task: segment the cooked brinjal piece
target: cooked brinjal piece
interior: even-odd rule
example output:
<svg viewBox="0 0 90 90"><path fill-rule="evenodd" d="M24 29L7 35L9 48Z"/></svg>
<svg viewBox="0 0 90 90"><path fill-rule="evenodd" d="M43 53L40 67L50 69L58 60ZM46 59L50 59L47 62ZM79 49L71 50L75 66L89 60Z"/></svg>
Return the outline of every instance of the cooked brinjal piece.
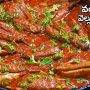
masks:
<svg viewBox="0 0 90 90"><path fill-rule="evenodd" d="M27 18L27 19L31 21L32 20L32 16L30 15L29 11L26 6L24 2L24 0L20 0L16 1L13 0L13 2L6 2L4 5L5 11L8 12L9 15L11 16L16 15L16 17L19 16L23 16ZM20 4L17 4L18 3Z"/></svg>
<svg viewBox="0 0 90 90"><path fill-rule="evenodd" d="M17 30L6 23L0 21L0 38L3 39L10 41L14 41L12 40L18 41L22 41L22 40L24 36L17 31Z"/></svg>
<svg viewBox="0 0 90 90"><path fill-rule="evenodd" d="M40 31L40 26L36 25L31 25L29 21L22 17L18 17L20 18L14 18L13 21L14 22L16 27L19 28L17 27L21 27L23 31L25 29L27 31L35 33L39 33L41 30Z"/></svg>
<svg viewBox="0 0 90 90"><path fill-rule="evenodd" d="M75 80L75 79L64 78L58 77L60 76L49 75L46 73L40 72L42 73L37 73L27 74L24 76L18 79L12 83L11 83L10 87L11 85L11 89L15 89L15 88L24 90L25 89L31 89L31 90L35 89L40 90L49 89L50 90L55 89L56 90L61 89L65 89L70 90L72 88L76 88L77 86L80 87L84 85L90 83L86 80L88 79L81 79L85 81L81 82L80 83L82 84L78 84L79 80L80 79ZM14 88L13 86L14 84Z"/></svg>
<svg viewBox="0 0 90 90"><path fill-rule="evenodd" d="M0 42L1 54L3 54L8 53L6 54L12 53L12 55L15 51L16 53L16 48L10 43L7 42L3 40L0 40Z"/></svg>
<svg viewBox="0 0 90 90"><path fill-rule="evenodd" d="M90 58L90 52L85 52L83 53L78 53L74 55L76 56L71 57L71 58L70 62L69 60L66 60L70 63L64 63L56 67L57 70L60 70L63 76L67 77L71 78L69 77L74 78L78 78L82 77L83 78L87 78L89 76L90 72L90 60L89 62ZM86 57L89 56L88 58Z"/></svg>
<svg viewBox="0 0 90 90"><path fill-rule="evenodd" d="M5 86L9 86L11 82L19 78L24 75L26 74L24 72L16 73L10 73L6 72L8 73L4 73L0 75L0 86L5 87Z"/></svg>

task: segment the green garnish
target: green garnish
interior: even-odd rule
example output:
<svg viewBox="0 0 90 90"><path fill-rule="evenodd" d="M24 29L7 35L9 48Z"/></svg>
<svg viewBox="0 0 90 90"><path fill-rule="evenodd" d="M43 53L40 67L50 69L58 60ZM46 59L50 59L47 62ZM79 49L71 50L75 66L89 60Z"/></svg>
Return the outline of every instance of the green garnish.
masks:
<svg viewBox="0 0 90 90"><path fill-rule="evenodd" d="M56 10L59 10L57 9L61 6L58 4L54 4L52 8L50 10L46 11L44 15L46 18L47 19L42 22L41 23L42 26L44 26L48 24L52 23L51 18L55 17L51 14Z"/></svg>
<svg viewBox="0 0 90 90"><path fill-rule="evenodd" d="M18 13L19 12L19 8L16 8L16 12Z"/></svg>
<svg viewBox="0 0 90 90"><path fill-rule="evenodd" d="M88 38L88 36L83 36L81 39L82 41L87 43L88 45L90 42Z"/></svg>
<svg viewBox="0 0 90 90"><path fill-rule="evenodd" d="M1 46L3 47L7 47L5 48L13 51L16 50L14 46L12 44L8 43L5 43Z"/></svg>
<svg viewBox="0 0 90 90"><path fill-rule="evenodd" d="M72 85L71 84L71 89L76 89L77 87L78 86Z"/></svg>
<svg viewBox="0 0 90 90"><path fill-rule="evenodd" d="M35 46L35 44L31 44L28 46L33 47Z"/></svg>
<svg viewBox="0 0 90 90"><path fill-rule="evenodd" d="M41 23L42 27L43 26L47 25L51 23L51 20L47 19L42 22Z"/></svg>
<svg viewBox="0 0 90 90"><path fill-rule="evenodd" d="M34 55L33 54L30 58L29 63L31 64L35 64L36 63Z"/></svg>
<svg viewBox="0 0 90 90"><path fill-rule="evenodd" d="M78 64L81 62L77 59L73 59L73 63Z"/></svg>
<svg viewBox="0 0 90 90"><path fill-rule="evenodd" d="M74 33L73 34L75 35L75 39L74 37L73 42L75 42L75 44L78 40L78 34Z"/></svg>
<svg viewBox="0 0 90 90"><path fill-rule="evenodd" d="M70 38L68 33L63 33L62 36L62 38L66 40L67 41L69 41Z"/></svg>
<svg viewBox="0 0 90 90"><path fill-rule="evenodd" d="M35 52L38 50L34 49L31 51Z"/></svg>
<svg viewBox="0 0 90 90"><path fill-rule="evenodd" d="M31 77L28 77L27 80L28 83L32 83L33 81Z"/></svg>
<svg viewBox="0 0 90 90"><path fill-rule="evenodd" d="M31 7L28 5L27 4L27 9L31 12L36 12L36 10L35 10Z"/></svg>
<svg viewBox="0 0 90 90"><path fill-rule="evenodd" d="M54 4L52 8L50 10L46 11L45 16L49 18L53 18L52 12L53 13L56 9L57 11L60 6L59 4Z"/></svg>
<svg viewBox="0 0 90 90"><path fill-rule="evenodd" d="M51 39L50 42L54 45L52 46L57 46L57 43L55 42L56 41Z"/></svg>
<svg viewBox="0 0 90 90"><path fill-rule="evenodd" d="M28 83L25 81L24 82L20 82L19 85L20 87L24 87L27 86Z"/></svg>
<svg viewBox="0 0 90 90"><path fill-rule="evenodd" d="M10 44L6 44L6 47L7 45L9 49L13 51L14 49L15 51L15 47L14 46Z"/></svg>
<svg viewBox="0 0 90 90"><path fill-rule="evenodd" d="M87 82L87 80L83 78L80 78L76 80L78 81L76 82L80 83Z"/></svg>
<svg viewBox="0 0 90 90"><path fill-rule="evenodd" d="M41 60L40 65L48 65L52 63L52 59L48 57L47 57L42 61Z"/></svg>
<svg viewBox="0 0 90 90"><path fill-rule="evenodd" d="M45 49L45 45L43 44L40 50L44 50Z"/></svg>
<svg viewBox="0 0 90 90"><path fill-rule="evenodd" d="M80 29L79 25L75 25L72 29L72 31L76 32L77 31Z"/></svg>
<svg viewBox="0 0 90 90"><path fill-rule="evenodd" d="M2 20L8 16L8 14L9 13L5 12L1 15Z"/></svg>
<svg viewBox="0 0 90 90"><path fill-rule="evenodd" d="M66 83L67 85L70 84L71 80L70 82L70 79L66 79Z"/></svg>
<svg viewBox="0 0 90 90"><path fill-rule="evenodd" d="M63 54L61 53L56 53L54 56L55 59L62 58L63 56Z"/></svg>
<svg viewBox="0 0 90 90"><path fill-rule="evenodd" d="M62 46L66 47L71 46L67 43L64 43Z"/></svg>
<svg viewBox="0 0 90 90"><path fill-rule="evenodd" d="M37 76L37 74L33 73L32 74L32 78L36 78Z"/></svg>
<svg viewBox="0 0 90 90"><path fill-rule="evenodd" d="M49 73L50 75L54 75L54 71L53 70L49 70Z"/></svg>
<svg viewBox="0 0 90 90"><path fill-rule="evenodd" d="M19 30L23 30L23 27L22 27L18 25L16 25L17 29Z"/></svg>
<svg viewBox="0 0 90 90"><path fill-rule="evenodd" d="M2 71L7 71L8 70L6 66L4 66L3 68L2 66Z"/></svg>

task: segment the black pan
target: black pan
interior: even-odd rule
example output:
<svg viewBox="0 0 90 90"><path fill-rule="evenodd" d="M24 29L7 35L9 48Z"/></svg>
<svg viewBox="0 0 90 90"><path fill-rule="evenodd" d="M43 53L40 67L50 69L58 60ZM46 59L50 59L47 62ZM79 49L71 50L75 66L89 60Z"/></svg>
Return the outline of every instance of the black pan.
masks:
<svg viewBox="0 0 90 90"><path fill-rule="evenodd" d="M70 89L73 90L90 90L90 85L86 85L88 86L84 86L76 89ZM0 87L0 90L11 90L9 89L4 87Z"/></svg>

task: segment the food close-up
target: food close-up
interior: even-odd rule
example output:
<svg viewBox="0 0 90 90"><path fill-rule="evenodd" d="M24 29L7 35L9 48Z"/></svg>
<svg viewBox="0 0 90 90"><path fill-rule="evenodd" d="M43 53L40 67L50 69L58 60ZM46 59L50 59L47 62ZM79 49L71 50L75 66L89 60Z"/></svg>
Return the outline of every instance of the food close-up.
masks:
<svg viewBox="0 0 90 90"><path fill-rule="evenodd" d="M89 86L90 84L90 24L90 1L88 0L0 0L0 90L83 90L79 88L84 88ZM85 15L84 20L88 22L80 22L79 19L79 15L83 15L81 14ZM84 8L84 6L88 8L88 11L85 13L82 12L82 8ZM87 21L85 18L86 16L88 19Z"/></svg>

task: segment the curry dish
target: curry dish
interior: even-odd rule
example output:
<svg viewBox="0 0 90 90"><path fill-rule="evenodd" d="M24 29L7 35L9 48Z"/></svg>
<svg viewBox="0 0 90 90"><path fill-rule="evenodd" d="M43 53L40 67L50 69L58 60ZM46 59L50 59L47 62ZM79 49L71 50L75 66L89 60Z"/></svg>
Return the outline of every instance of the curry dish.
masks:
<svg viewBox="0 0 90 90"><path fill-rule="evenodd" d="M0 86L9 88L11 90L69 90L73 88L79 88L86 85L90 84L90 42L89 40L90 36L89 32L90 28L89 27L86 23L82 23L78 21L78 14L82 13L81 10L82 5L78 3L81 0L0 0ZM86 14L90 15L90 12Z"/></svg>

